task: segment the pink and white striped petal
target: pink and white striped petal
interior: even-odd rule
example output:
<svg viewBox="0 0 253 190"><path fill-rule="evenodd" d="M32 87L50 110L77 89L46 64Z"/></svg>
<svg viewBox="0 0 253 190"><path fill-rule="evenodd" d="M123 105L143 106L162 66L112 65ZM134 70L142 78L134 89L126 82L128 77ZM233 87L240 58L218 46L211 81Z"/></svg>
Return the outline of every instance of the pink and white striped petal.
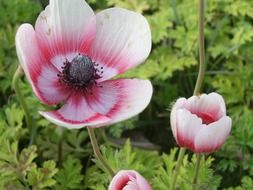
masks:
<svg viewBox="0 0 253 190"><path fill-rule="evenodd" d="M194 141L195 137L202 127L206 125L204 125L202 124L202 120L195 115L190 113L188 110L184 109L178 109L176 115L177 121L176 119L177 132L177 136L175 137L179 146L184 147L186 147L192 150L194 150Z"/></svg>
<svg viewBox="0 0 253 190"><path fill-rule="evenodd" d="M230 117L226 116L224 116L219 120L206 126L202 127L200 131L198 133L195 138L194 145L195 143L195 148L194 152L202 153L206 152L209 153L213 152L221 147L224 143L229 135L229 134L231 130L232 122Z"/></svg>
<svg viewBox="0 0 253 190"><path fill-rule="evenodd" d="M92 95L86 95L87 100L90 107L96 112L105 115L112 119L108 122L103 125L107 125L127 119L136 115L144 110L149 103L151 99L152 93L152 86L149 80L130 79L120 79L116 80L112 80L99 83L100 87L94 87Z"/></svg>
<svg viewBox="0 0 253 190"><path fill-rule="evenodd" d="M61 54L78 53L87 54L95 37L96 29L96 17L93 11L85 1L81 0L50 0L49 4L44 11L42 11L37 20L35 25L35 29L37 37L38 43L42 52L41 53L45 56L47 60L51 60L57 55Z"/></svg>
<svg viewBox="0 0 253 190"><path fill-rule="evenodd" d="M60 102L66 99L69 94L68 90L64 86L60 84L57 75L57 69L47 62L44 57L40 54L40 50L37 44L35 33L33 27L29 24L22 24L18 30L16 36L16 44L17 54L19 58L22 67L26 75L28 80L32 86L33 90L40 100L44 103L48 105L52 105Z"/></svg>
<svg viewBox="0 0 253 190"><path fill-rule="evenodd" d="M125 72L126 70L135 66L139 64L145 60L149 54L151 49L151 34L148 22L142 15L125 9L119 8L111 8L100 12L96 15L97 21L97 31L95 40L91 50L90 54L95 61L101 65L105 67L103 76L101 80L106 80L111 78L117 74Z"/></svg>
<svg viewBox="0 0 253 190"><path fill-rule="evenodd" d="M226 109L224 100L221 95L220 95L216 93L212 93L208 94L202 94L199 96L193 96L188 99L187 98L187 103L185 106L185 108L189 110L192 113L197 115L202 118L203 122L208 124L214 121L218 120L222 117L226 115Z"/></svg>
<svg viewBox="0 0 253 190"><path fill-rule="evenodd" d="M77 94L73 93L69 98L67 101L59 110L46 112L40 112L40 114L53 123L57 125L71 129L75 129L80 128L87 126L93 126L110 121L110 118L95 112L90 108L85 98L82 94Z"/></svg>

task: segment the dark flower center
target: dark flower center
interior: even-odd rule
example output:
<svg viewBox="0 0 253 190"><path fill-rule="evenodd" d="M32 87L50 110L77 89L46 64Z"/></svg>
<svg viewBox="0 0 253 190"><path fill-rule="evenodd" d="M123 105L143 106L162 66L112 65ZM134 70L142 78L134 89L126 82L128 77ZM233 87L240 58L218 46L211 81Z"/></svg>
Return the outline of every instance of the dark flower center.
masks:
<svg viewBox="0 0 253 190"><path fill-rule="evenodd" d="M103 67L98 68L98 64L97 64L91 60L91 58L85 55L78 54L71 62L67 59L64 63L64 66L62 67L63 71L58 74L58 76L61 82L65 83L65 84L78 90L86 90L93 86L95 84L97 84L95 80L101 78L102 71Z"/></svg>

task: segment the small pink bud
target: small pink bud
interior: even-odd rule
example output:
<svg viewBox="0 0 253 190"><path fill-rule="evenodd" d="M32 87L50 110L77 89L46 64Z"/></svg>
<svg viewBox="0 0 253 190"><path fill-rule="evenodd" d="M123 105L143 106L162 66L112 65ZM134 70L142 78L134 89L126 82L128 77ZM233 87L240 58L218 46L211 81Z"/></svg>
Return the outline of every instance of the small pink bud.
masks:
<svg viewBox="0 0 253 190"><path fill-rule="evenodd" d="M114 176L108 188L108 190L152 190L152 188L148 182L137 172L133 170L121 170Z"/></svg>
<svg viewBox="0 0 253 190"><path fill-rule="evenodd" d="M199 96L193 96L187 99L183 98L179 98L174 105L171 112L170 120L173 134L179 146L187 148L194 152L201 153L208 153L213 152L220 148L227 138L231 130L232 123L231 118L226 115L226 110L225 103L221 95L214 93L208 94L202 94Z"/></svg>

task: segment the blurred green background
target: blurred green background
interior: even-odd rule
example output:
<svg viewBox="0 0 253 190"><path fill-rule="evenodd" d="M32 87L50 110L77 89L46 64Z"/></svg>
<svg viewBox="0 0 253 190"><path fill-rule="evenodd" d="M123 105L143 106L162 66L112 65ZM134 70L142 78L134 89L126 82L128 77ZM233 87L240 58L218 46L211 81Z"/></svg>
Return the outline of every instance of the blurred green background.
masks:
<svg viewBox="0 0 253 190"><path fill-rule="evenodd" d="M128 77L147 78L151 80L154 87L154 94L151 102L147 109L140 115L127 121L105 128L96 130L103 152L115 170L124 169L136 169L149 180L155 190L166 190L170 184L177 153L176 144L171 132L169 121L170 109L173 102L179 97L188 97L192 95L198 71L197 33L198 19L197 0L87 0L91 7L97 12L108 7L117 6L126 8L144 14L151 26L153 47L150 55L144 64L127 72L119 77ZM27 189L55 189L59 190L72 189L83 189L106 190L110 180L108 175L98 166L94 165L97 160L93 159L91 147L86 129L78 130L64 130L51 124L39 115L37 111L46 109L33 94L25 76L20 82L20 86L28 104L28 108L32 114L33 126L36 130L32 133L27 127L22 109L11 86L12 77L18 65L15 49L15 33L20 24L27 22L34 24L39 13L48 4L48 0L0 0L0 174L0 189L6 190ZM222 149L216 153L206 157L206 161L201 167L198 189L221 189L234 190L253 189L253 54L253 1L245 0L206 0L206 12L205 33L207 70L202 92L208 93L214 90L224 96L227 106L228 115L232 117L233 123L232 133ZM179 190L188 190L194 170L195 157L190 153L185 157L178 181ZM30 140L32 134L35 140ZM61 153L63 158L58 159Z"/></svg>

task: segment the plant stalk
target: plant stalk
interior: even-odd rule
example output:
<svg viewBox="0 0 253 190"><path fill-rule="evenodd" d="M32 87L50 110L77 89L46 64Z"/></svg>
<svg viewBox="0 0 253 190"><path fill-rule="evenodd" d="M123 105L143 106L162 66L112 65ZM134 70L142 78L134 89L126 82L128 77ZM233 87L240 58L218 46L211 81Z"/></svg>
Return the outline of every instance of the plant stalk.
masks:
<svg viewBox="0 0 253 190"><path fill-rule="evenodd" d="M61 128L57 128L59 129L58 138L58 164L60 168L62 167L63 157L63 137L64 129L60 127Z"/></svg>
<svg viewBox="0 0 253 190"><path fill-rule="evenodd" d="M194 90L193 95L198 95L200 92L204 77L205 73L205 52L204 33L204 15L205 13L204 0L199 0L199 22L198 33L199 53L199 70L197 79ZM180 152L178 157L174 175L173 174L173 179L172 184L170 189L173 190L174 190L181 165L185 152L185 148L180 148ZM197 164L196 169L198 171L200 166L198 165ZM197 178L198 173L197 171L196 174L196 180Z"/></svg>
<svg viewBox="0 0 253 190"><path fill-rule="evenodd" d="M204 35L204 31L205 13L205 9L204 0L199 0L199 71L197 80L196 85L194 91L194 95L198 95L200 92L200 91L203 81L205 73L205 50ZM201 158L201 154L197 154L197 160L195 168L194 176L192 186L192 190L195 190L196 188L199 170L200 166Z"/></svg>
<svg viewBox="0 0 253 190"><path fill-rule="evenodd" d="M178 157L177 162L173 176L171 185L170 189L173 190L175 189L175 187L177 179L179 172L183 159L186 149L184 148L180 148L179 154Z"/></svg>
<svg viewBox="0 0 253 190"><path fill-rule="evenodd" d="M202 155L200 154L196 154L197 158L195 169L194 174L192 186L192 190L195 190L196 188L198 176L200 166L201 160Z"/></svg>
<svg viewBox="0 0 253 190"><path fill-rule="evenodd" d="M108 172L111 176L112 177L113 177L115 173L109 165L106 160L102 155L99 149L99 147L95 136L94 129L92 128L87 127L88 132L91 142L95 157L98 159L103 166Z"/></svg>
<svg viewBox="0 0 253 190"><path fill-rule="evenodd" d="M36 131L37 131L35 127L32 127L32 121L31 116L24 97L19 86L20 77L23 75L23 71L20 65L19 65L13 77L12 82L12 87L14 90L18 100L19 100L20 103L22 108L23 108L25 115L26 124L31 133L30 137L30 141L29 143L30 145L33 144L36 135Z"/></svg>
<svg viewBox="0 0 253 190"><path fill-rule="evenodd" d="M205 20L204 19L205 9L204 4L204 0L199 0L199 33L198 37L199 47L199 70L197 79L194 91L194 95L198 95L200 92L200 91L203 81L205 73L205 51L204 34L204 24Z"/></svg>

